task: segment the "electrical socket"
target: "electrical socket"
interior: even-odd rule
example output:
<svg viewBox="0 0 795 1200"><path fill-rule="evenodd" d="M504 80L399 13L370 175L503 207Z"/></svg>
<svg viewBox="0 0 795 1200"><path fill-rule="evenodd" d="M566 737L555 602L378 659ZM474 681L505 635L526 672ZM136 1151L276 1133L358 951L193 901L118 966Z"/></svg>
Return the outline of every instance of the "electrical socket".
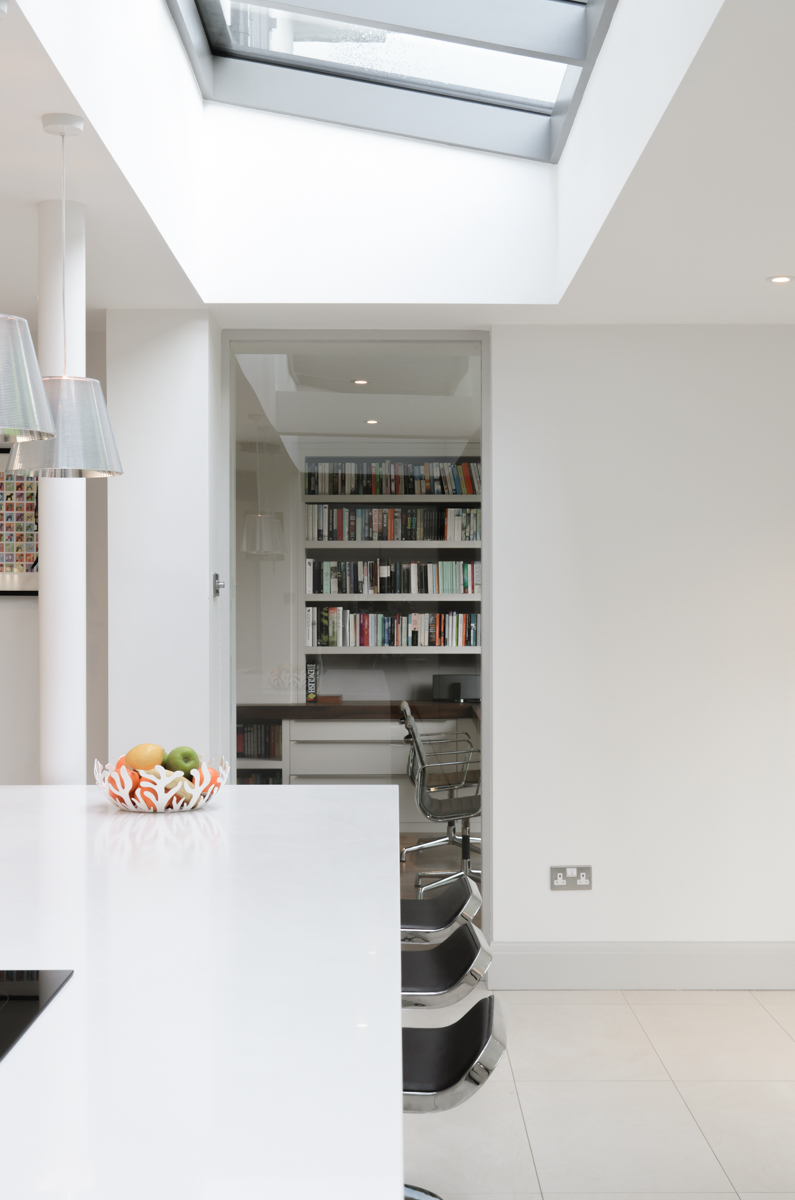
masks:
<svg viewBox="0 0 795 1200"><path fill-rule="evenodd" d="M552 891L573 890L592 890L592 866L563 866L563 867L550 867L550 886Z"/></svg>

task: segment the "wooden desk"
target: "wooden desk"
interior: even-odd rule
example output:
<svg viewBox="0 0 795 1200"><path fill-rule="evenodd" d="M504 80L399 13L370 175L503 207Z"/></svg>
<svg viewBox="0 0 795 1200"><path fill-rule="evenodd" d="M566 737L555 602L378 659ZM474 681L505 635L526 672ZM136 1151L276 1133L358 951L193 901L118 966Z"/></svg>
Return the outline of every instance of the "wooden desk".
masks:
<svg viewBox="0 0 795 1200"><path fill-rule="evenodd" d="M402 1100L397 787L253 787L229 788L199 813L141 815L116 811L93 787L0 787L0 944L6 969L74 968L74 976L0 1065L0 1136L3 1194L18 1200L276 1200L402 1200Z"/></svg>
<svg viewBox="0 0 795 1200"><path fill-rule="evenodd" d="M325 704L320 701L313 703L283 704L246 704L237 706L238 720L247 720L376 721L399 721L401 714L400 701L388 702L368 701ZM468 703L458 703L427 701L411 701L411 709L417 720L457 720L475 716L475 706Z"/></svg>

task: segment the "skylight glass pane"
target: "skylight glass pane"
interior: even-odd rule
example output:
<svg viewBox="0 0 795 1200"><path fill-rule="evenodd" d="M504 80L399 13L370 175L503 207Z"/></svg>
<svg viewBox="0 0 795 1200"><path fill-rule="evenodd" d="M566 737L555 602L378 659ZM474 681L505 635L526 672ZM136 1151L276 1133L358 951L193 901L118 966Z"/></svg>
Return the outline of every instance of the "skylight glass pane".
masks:
<svg viewBox="0 0 795 1200"><path fill-rule="evenodd" d="M414 34L396 32L320 17L303 15L240 0L220 0L233 48L255 56L259 51L264 58L283 54L308 67L313 63L340 73L407 86L420 86L454 94L467 92L496 100L503 98L523 106L535 103L551 107L556 100L566 68L565 64Z"/></svg>

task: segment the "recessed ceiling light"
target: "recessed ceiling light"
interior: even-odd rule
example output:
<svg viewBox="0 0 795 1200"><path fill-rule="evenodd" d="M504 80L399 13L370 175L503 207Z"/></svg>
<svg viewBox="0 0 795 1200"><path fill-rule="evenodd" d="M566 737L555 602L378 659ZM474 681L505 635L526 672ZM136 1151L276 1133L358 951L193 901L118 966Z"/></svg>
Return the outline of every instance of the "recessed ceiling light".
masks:
<svg viewBox="0 0 795 1200"><path fill-rule="evenodd" d="M352 381L355 385L365 385L369 382L368 381L364 379L357 379Z"/></svg>
<svg viewBox="0 0 795 1200"><path fill-rule="evenodd" d="M369 425L375 425L379 422L378 421L374 419L368 419L366 423Z"/></svg>
<svg viewBox="0 0 795 1200"><path fill-rule="evenodd" d="M790 276L782 275L776 275L778 276L768 277L768 282L776 284L781 284L788 283L792 280Z"/></svg>

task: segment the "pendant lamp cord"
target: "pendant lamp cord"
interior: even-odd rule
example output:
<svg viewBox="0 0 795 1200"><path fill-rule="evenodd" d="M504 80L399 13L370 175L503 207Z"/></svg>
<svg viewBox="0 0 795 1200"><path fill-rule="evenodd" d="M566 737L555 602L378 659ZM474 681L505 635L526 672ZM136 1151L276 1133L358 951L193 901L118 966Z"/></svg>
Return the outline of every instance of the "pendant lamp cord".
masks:
<svg viewBox="0 0 795 1200"><path fill-rule="evenodd" d="M61 206L62 226L62 311L63 337L63 377L67 374L66 307L66 198L65 191L66 183L65 160L65 135L61 133L62 149L62 202Z"/></svg>

